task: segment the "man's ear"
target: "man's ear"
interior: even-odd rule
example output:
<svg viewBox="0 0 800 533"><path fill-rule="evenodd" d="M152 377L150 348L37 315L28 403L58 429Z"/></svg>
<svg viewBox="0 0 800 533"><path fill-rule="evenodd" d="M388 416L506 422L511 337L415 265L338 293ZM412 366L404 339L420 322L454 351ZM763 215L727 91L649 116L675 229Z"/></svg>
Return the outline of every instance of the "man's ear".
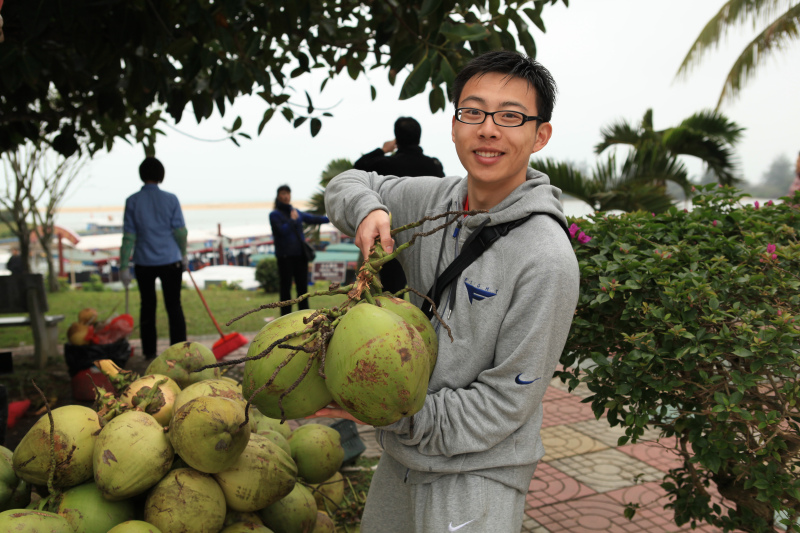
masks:
<svg viewBox="0 0 800 533"><path fill-rule="evenodd" d="M451 136L452 142L456 143L455 142L455 128L456 120L455 116L453 116L451 122ZM800 161L800 158L797 159Z"/></svg>
<svg viewBox="0 0 800 533"><path fill-rule="evenodd" d="M549 141L552 136L552 126L550 122L545 122L538 126L535 139L533 148L531 154L535 153L539 151L544 148Z"/></svg>

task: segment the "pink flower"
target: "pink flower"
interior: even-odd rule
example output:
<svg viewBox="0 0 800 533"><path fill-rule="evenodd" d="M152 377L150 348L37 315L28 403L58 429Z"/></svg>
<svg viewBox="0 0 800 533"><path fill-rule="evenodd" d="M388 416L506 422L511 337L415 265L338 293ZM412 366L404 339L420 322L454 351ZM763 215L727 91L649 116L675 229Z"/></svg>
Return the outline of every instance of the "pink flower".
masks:
<svg viewBox="0 0 800 533"><path fill-rule="evenodd" d="M583 244L587 243L593 238L583 233L585 232L580 232L580 233L577 238L578 241Z"/></svg>
<svg viewBox="0 0 800 533"><path fill-rule="evenodd" d="M716 227L718 223L717 219L716 221L715 219L712 223L713 226Z"/></svg>
<svg viewBox="0 0 800 533"><path fill-rule="evenodd" d="M775 203L771 200L767 201L765 205L768 206L773 206L774 204Z"/></svg>
<svg viewBox="0 0 800 533"><path fill-rule="evenodd" d="M760 208L760 203L757 201L755 201L754 204L754 206L756 210Z"/></svg>
<svg viewBox="0 0 800 533"><path fill-rule="evenodd" d="M695 192L696 190L695 186L692 186L691 189L692 192Z"/></svg>
<svg viewBox="0 0 800 533"><path fill-rule="evenodd" d="M782 315L782 310L780 309L777 310L777 315L780 316Z"/></svg>
<svg viewBox="0 0 800 533"><path fill-rule="evenodd" d="M771 257L772 257L773 260L776 260L778 256L776 255L778 254L773 253Z"/></svg>
<svg viewBox="0 0 800 533"><path fill-rule="evenodd" d="M574 223L569 227L569 231L571 238L575 238L576 234L580 231L580 228Z"/></svg>
<svg viewBox="0 0 800 533"><path fill-rule="evenodd" d="M768 244L766 248L767 253L773 254L776 250L776 245L772 244Z"/></svg>
<svg viewBox="0 0 800 533"><path fill-rule="evenodd" d="M651 213L654 218L656 215L654 212L652 213Z"/></svg>

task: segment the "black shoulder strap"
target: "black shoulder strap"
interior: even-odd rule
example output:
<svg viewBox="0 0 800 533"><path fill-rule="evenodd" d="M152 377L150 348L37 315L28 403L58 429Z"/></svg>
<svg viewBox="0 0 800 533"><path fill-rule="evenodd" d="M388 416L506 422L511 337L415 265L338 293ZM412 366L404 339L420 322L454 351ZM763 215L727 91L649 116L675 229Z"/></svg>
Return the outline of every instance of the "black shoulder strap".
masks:
<svg viewBox="0 0 800 533"><path fill-rule="evenodd" d="M433 300L438 308L442 293L447 286L460 276L460 274L500 237L507 235L509 231L522 224L536 214L546 214L552 217L566 233L569 239L569 232L563 222L555 216L548 213L533 213L525 217L505 223L487 227L488 219L468 237L461 252L445 270L438 277L426 295ZM421 309L429 319L433 317L433 309L430 303L426 300Z"/></svg>

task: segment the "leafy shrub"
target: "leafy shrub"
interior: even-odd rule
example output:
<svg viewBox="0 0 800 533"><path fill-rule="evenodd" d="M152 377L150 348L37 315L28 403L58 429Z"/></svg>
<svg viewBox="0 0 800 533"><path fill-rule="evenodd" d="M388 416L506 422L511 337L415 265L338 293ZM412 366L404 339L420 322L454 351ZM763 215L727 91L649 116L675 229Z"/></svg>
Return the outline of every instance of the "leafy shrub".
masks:
<svg viewBox="0 0 800 533"><path fill-rule="evenodd" d="M675 449L683 465L670 471L663 480L677 524L707 522L723 530L772 531L774 510L782 515L791 532L800 530L795 523L800 509L798 462L800 455L800 380L800 317L799 311L800 211L785 203L743 207L738 190L711 185L700 188L690 211L674 208L660 215L639 212L618 216L599 214L575 221L573 244L581 269L581 291L575 319L561 362L565 369L559 376L573 388L582 380L593 394L588 398L597 417L605 415L612 426L623 425L626 434L618 443L636 442L647 426L659 429L664 437L676 437ZM723 506L714 502L714 492L726 499Z"/></svg>
<svg viewBox="0 0 800 533"><path fill-rule="evenodd" d="M105 292L106 288L99 274L93 274L89 276L89 281L81 284L81 289L85 291L96 292Z"/></svg>
<svg viewBox="0 0 800 533"><path fill-rule="evenodd" d="M243 290L241 284L241 280L237 280L229 282L225 280L223 280L218 283L206 284L206 290L218 290L222 291L231 290Z"/></svg>
<svg viewBox="0 0 800 533"><path fill-rule="evenodd" d="M275 257L268 257L261 260L258 264L256 268L255 276L261 287L266 293L275 293L279 292L279 278L277 260Z"/></svg>

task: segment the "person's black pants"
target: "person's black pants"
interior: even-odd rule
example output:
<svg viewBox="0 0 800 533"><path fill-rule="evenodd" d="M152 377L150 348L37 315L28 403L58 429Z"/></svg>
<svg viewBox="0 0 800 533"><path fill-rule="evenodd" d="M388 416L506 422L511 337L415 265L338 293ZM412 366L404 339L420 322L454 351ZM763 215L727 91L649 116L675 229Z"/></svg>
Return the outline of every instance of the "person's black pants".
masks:
<svg viewBox="0 0 800 533"><path fill-rule="evenodd" d="M297 297L307 293L308 279L308 261L302 256L296 257L277 257L278 270L279 276L279 297L282 302L291 299L291 289L293 280L296 287ZM309 305L308 298L298 303L298 310L309 309ZM282 317L292 312L292 306L285 306L280 308Z"/></svg>
<svg viewBox="0 0 800 533"><path fill-rule="evenodd" d="M172 264L157 266L147 266L135 265L135 271L141 303L140 312L140 331L142 351L146 358L151 358L157 356L156 305L156 298L155 281L158 277L161 281L162 291L169 322L170 346L187 340L186 327L181 301L182 265L180 261Z"/></svg>
<svg viewBox="0 0 800 533"><path fill-rule="evenodd" d="M383 286L384 291L395 293L405 288L407 284L406 276L401 265L397 259L393 259L382 266L379 274L381 283Z"/></svg>

